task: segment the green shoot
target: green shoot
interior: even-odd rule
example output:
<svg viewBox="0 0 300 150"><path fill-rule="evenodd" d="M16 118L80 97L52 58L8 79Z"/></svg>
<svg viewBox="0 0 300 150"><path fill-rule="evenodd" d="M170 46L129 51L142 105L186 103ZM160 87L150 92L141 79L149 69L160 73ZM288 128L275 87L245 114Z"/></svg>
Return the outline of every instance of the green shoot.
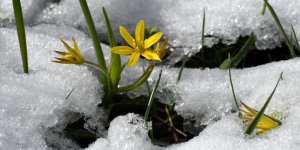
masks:
<svg viewBox="0 0 300 150"><path fill-rule="evenodd" d="M224 60L220 66L218 67L221 69L226 69L230 67L236 67L238 64L242 59L248 52L249 51L251 46L254 44L256 39L253 33L252 33L246 42L236 55L230 60L228 59Z"/></svg>
<svg viewBox="0 0 300 150"><path fill-rule="evenodd" d="M121 87L118 88L116 92L126 92L131 91L141 86L148 78L152 72L153 69L155 65L155 63L150 63L146 70L144 72L140 77L138 80L137 80L132 84L127 86Z"/></svg>
<svg viewBox="0 0 300 150"><path fill-rule="evenodd" d="M261 14L264 15L266 10L266 8L267 6L265 2L261 11Z"/></svg>
<svg viewBox="0 0 300 150"><path fill-rule="evenodd" d="M160 70L159 76L154 88L153 89L150 96L147 107L144 118L145 122L147 122L149 117L151 107L154 99L153 100L154 96L154 95L160 82L161 77L162 73L162 70Z"/></svg>
<svg viewBox="0 0 300 150"><path fill-rule="evenodd" d="M121 70L121 62L119 54L111 53L111 60L110 64L109 73L112 85L114 92L117 88L119 83ZM111 26L109 19L109 18L104 7L102 8L108 33L109 40L110 44L110 47L114 47L117 46L113 32Z"/></svg>
<svg viewBox="0 0 300 150"><path fill-rule="evenodd" d="M105 60L100 43L93 20L88 7L86 0L79 0L81 6L86 22L88 26L88 29L93 42L93 44L97 59L98 59L99 66L101 66L101 68L105 68L106 72L107 70ZM105 96L103 103L104 107L109 107L107 106L111 103L112 95L111 84L109 78L107 78L107 76L101 72L101 82L102 82L104 86L104 90Z"/></svg>
<svg viewBox="0 0 300 150"><path fill-rule="evenodd" d="M236 106L238 113L239 111L238 115L241 116L241 113L239 107L240 109L240 107L237 100L234 88L232 80L231 71L231 66L229 66L228 70L229 68L229 74L230 84L233 96ZM230 54L228 54L228 58L230 62Z"/></svg>
<svg viewBox="0 0 300 150"><path fill-rule="evenodd" d="M268 105L270 101L273 96L273 94L274 94L279 83L282 78L282 74L284 73L281 73L279 78L277 82L275 87L270 95L264 105L253 120L247 129L245 133L249 135L254 131L262 116L263 114L264 116L264 112Z"/></svg>
<svg viewBox="0 0 300 150"><path fill-rule="evenodd" d="M297 36L296 35L295 31L293 27L293 25L291 25L292 33L292 37L291 35L292 39L294 39L298 50L300 53L300 47Z"/></svg>
<svg viewBox="0 0 300 150"><path fill-rule="evenodd" d="M149 97L151 95L151 91L150 86L148 80L148 78L145 82L147 90ZM145 72L144 66L143 68L143 72Z"/></svg>
<svg viewBox="0 0 300 150"><path fill-rule="evenodd" d="M183 71L184 68L186 63L188 60L189 52L186 56L185 54L181 67L180 66L180 70L178 74L176 83L178 83L181 79Z"/></svg>
<svg viewBox="0 0 300 150"><path fill-rule="evenodd" d="M203 63L203 65L205 61L204 60L204 39L205 35L204 37L205 27L205 9L203 9L203 14L202 27L201 42L202 47L200 51L201 51L201 55Z"/></svg>
<svg viewBox="0 0 300 150"><path fill-rule="evenodd" d="M266 5L266 6L269 10L277 26L283 35L288 47L290 51L291 55L293 58L296 57L296 56L293 46L281 24L281 23L276 13L273 8L268 2L267 0L264 0L264 5Z"/></svg>
<svg viewBox="0 0 300 150"><path fill-rule="evenodd" d="M24 23L22 11L22 9L21 5L20 0L12 0L13 4L14 13L15 17L16 25L18 36L20 49L24 73L29 73L28 68L28 58L27 54L26 37Z"/></svg>

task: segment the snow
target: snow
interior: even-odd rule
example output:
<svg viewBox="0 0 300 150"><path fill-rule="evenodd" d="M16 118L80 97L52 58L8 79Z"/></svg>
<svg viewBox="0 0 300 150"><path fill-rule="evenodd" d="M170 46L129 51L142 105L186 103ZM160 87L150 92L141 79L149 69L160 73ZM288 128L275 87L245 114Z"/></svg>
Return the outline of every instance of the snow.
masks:
<svg viewBox="0 0 300 150"><path fill-rule="evenodd" d="M176 85L176 78L179 70L174 68L163 68L163 72L159 89L159 94L156 96L162 99L166 98L175 100L176 106L175 108L177 112L187 119L191 119L196 120L195 127L203 124L208 125L199 135L187 142L170 146L165 148L158 148L153 145L149 146L148 141L144 141L145 146L143 148L139 147L140 140L133 143L129 142L124 142L123 136L131 136L126 139L133 139L135 142L135 138L144 139L148 137L147 133L136 135L134 138L130 135L135 134L136 130L129 130L129 134L127 128L138 128L134 125L128 124L129 120L128 117L133 115L121 116L112 122L108 132L108 137L99 139L89 148L93 149L107 149L136 150L140 149L149 150L153 149L180 150L188 149L192 150L207 149L214 149L218 150L227 149L240 149L245 150L260 149L264 150L271 149L280 150L284 149L295 150L300 146L299 139L300 130L298 127L300 124L299 119L300 107L298 87L300 81L297 77L300 71L300 65L299 58L290 60L270 63L265 65L243 69L232 69L233 82L236 92L238 100L241 100L256 109L260 109L272 91L278 79L281 72L283 72L283 79L280 83L265 113L268 114L275 111L281 112L285 117L281 126L272 130L268 133L257 137L249 137L244 134L247 126L237 117L237 113L231 113L231 110L236 110L231 92L227 70L211 69L200 70L198 69L185 69L180 82ZM150 78L152 84L157 79L160 68L156 68ZM146 92L146 89L141 89L132 93L133 96L137 96L141 93ZM134 78L129 72L123 75L128 75L129 79ZM141 68L137 67L134 72L140 73ZM118 132L117 136L113 136L115 132ZM140 124L141 129L144 124ZM124 129L126 131L119 131Z"/></svg>
<svg viewBox="0 0 300 150"><path fill-rule="evenodd" d="M101 86L95 76L85 66L65 65L56 64L51 62L53 55L52 49L64 49L58 38L33 31L29 28L27 30L27 41L30 71L28 75L22 73L22 68L16 30L4 28L0 28L0 49L1 53L0 58L0 99L1 103L0 108L0 139L0 145L1 149L45 149L46 147L42 134L42 126L49 127L65 119L59 117L55 112L61 109L79 112L88 116L93 114L96 110L96 106L101 102L100 96L102 95ZM82 48L85 45L92 45L86 37L80 35L82 40L78 43ZM74 87L74 90L68 99L65 99L68 94ZM74 32L68 33L64 32L60 34L72 35ZM83 49L83 53L84 51L93 49Z"/></svg>
<svg viewBox="0 0 300 150"><path fill-rule="evenodd" d="M100 7L106 8L111 21L114 32L119 42L123 42L119 35L118 26L122 25L129 29L129 31L133 32L136 24L140 19L144 19L147 26L156 26L167 35L170 37L170 41L176 48L170 57L170 63L173 63L189 52L193 54L199 51L201 47L201 39L203 11L205 9L206 14L205 35L213 36L205 38L205 45L210 46L219 41L228 44L235 43L236 39L241 36L247 36L253 31L257 38L256 45L257 49L271 49L281 45L282 39L273 19L267 9L265 17L260 14L263 4L263 0L226 0L228 1L218 0L211 1L203 0L192 0L194 1L179 0L175 3L171 0L153 0L149 1L129 0L111 0L107 1L89 0L88 4L99 34L102 39L107 39L106 28ZM32 26L44 23L48 24L65 25L72 26L87 33L87 27L78 1L62 0L59 2L40 0L31 0L22 2L25 20L26 24ZM299 38L300 33L297 29L300 27L299 12L300 1L292 0L287 3L280 0L268 0L274 8L282 22L284 28L290 33L290 25L293 25L296 30L296 34ZM0 3L0 20L3 20L2 26L8 26L14 19L11 0L2 0Z"/></svg>
<svg viewBox="0 0 300 150"><path fill-rule="evenodd" d="M22 1L24 16L26 24L27 41L30 71L28 75L22 73L22 67L16 30L12 28L14 20L11 0L0 0L0 107L0 149L47 149L46 140L62 145L61 149L80 148L74 142L58 135L49 133L45 130L54 127L60 130L69 122L76 119L81 115L90 116L85 128L97 129L97 134L100 138L87 149L104 149L153 150L214 149L218 150L227 149L260 149L264 150L271 149L277 150L284 149L294 150L300 148L300 121L299 84L300 62L298 58L245 69L232 69L232 76L234 85L238 99L243 101L253 108L259 109L264 103L274 87L280 73L284 72L283 79L279 85L266 112L278 111L283 113L286 117L282 125L266 134L256 137L248 137L244 135L245 126L239 118L232 112L235 108L229 84L228 74L227 70L211 69L184 69L181 81L176 85L176 80L179 69L162 66L156 68L148 80L152 86L157 79L159 70L163 69L161 83L156 96L163 102L174 102L176 111L186 119L196 120L192 125L196 128L203 124L208 126L199 135L187 142L166 147L159 147L151 144L148 135L149 127L145 126L143 120L139 115L131 114L115 118L111 123L108 132L104 131L103 121L105 116L104 111L95 107L101 102L102 90L95 70L86 66L66 65L55 64L50 61L54 55L52 50L61 50L65 49L58 39L63 38L69 43L72 36L76 39L80 48L86 59L96 61L91 40L87 35L86 25L78 1L63 0L59 2L30 0ZM118 0L102 1L90 0L88 1L99 35L105 40L107 36L100 6L105 6L110 17L117 39L121 41L118 31L118 26L123 25L132 32L138 20L143 18L147 25L159 27L165 34L170 36L172 45L177 46L170 57L173 63L189 51L195 54L201 46L200 42L203 7L206 13L206 25L205 34L214 36L206 39L205 44L210 46L221 38L224 43L234 43L239 36L245 36L253 32L257 37L256 46L261 49L271 48L280 45L281 38L272 18L268 12L264 17L259 13L264 1L243 0L215 1L196 0L192 1L179 0L175 3L170 0L159 1L155 0L150 1ZM278 0L268 0L274 7L286 30L292 23L296 30L296 34L300 37L299 10L300 1L292 0L288 3ZM125 85L134 81L142 72L142 67L147 64L141 60L135 68L126 68L122 75L121 85ZM133 98L146 92L145 87L130 93ZM102 44L103 52L108 63L109 57L109 47ZM75 88L68 99L65 97ZM121 57L126 61L128 57Z"/></svg>
<svg viewBox="0 0 300 150"><path fill-rule="evenodd" d="M156 150L161 149L157 146L151 145L151 141L147 135L148 133L148 128L145 124L143 118L135 114L130 113L125 116L120 116L114 119L110 124L110 131L109 129L107 138L101 138L97 140L97 142L89 146L88 150L96 150L100 149L111 150L130 150L137 149L142 150L151 149Z"/></svg>
<svg viewBox="0 0 300 150"><path fill-rule="evenodd" d="M106 38L105 25L100 7L105 7L108 12L114 31L118 35L118 26L121 24L133 32L136 24L140 19L144 19L146 24L150 26L156 26L167 35L170 36L171 43L177 48L172 55L173 59L176 60L189 52L193 53L198 52L201 45L201 40L203 9L205 9L206 14L205 35L210 35L214 38L205 38L205 44L209 46L221 39L222 42L228 44L234 43L237 38L241 36L246 36L253 32L257 37L256 46L261 49L273 48L280 45L282 40L273 19L267 10L266 16L261 16L260 11L263 5L263 0L254 1L252 0L231 0L227 1L219 0L210 1L204 0L195 0L191 1L181 0L175 2L171 0L153 0L149 1L129 0L125 0L121 1L117 0L104 1L90 0L88 3L93 15L94 21L98 30L99 34ZM58 5L54 4L44 10L36 21L44 23L65 24L77 27L82 28L86 31L86 25L78 1L71 1L63 0ZM299 11L300 2L296 0L289 1L289 4L279 0L269 0L277 13L285 29L289 31L291 23L297 30L300 26ZM296 30L296 34L300 37L300 31Z"/></svg>

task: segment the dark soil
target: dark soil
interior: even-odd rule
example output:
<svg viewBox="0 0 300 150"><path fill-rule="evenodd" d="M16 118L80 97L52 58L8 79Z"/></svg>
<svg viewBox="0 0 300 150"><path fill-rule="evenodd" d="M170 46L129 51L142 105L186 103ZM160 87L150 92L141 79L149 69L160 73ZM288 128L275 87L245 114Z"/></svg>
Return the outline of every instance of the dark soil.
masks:
<svg viewBox="0 0 300 150"><path fill-rule="evenodd" d="M216 44L210 48L204 47L203 55L201 51L189 58L185 65L186 68L218 68L223 61L228 58L228 53L230 53L232 58L239 51L246 41L247 41L248 37L242 37L238 39L236 43L231 45L227 45L223 44L220 42ZM291 58L290 52L286 44L282 43L280 47L277 47L273 49L262 50L258 50L254 45L250 48L249 52L245 55L236 68L244 68L257 66L276 61L287 60ZM183 59L177 63L176 62L175 67L180 67L183 61Z"/></svg>

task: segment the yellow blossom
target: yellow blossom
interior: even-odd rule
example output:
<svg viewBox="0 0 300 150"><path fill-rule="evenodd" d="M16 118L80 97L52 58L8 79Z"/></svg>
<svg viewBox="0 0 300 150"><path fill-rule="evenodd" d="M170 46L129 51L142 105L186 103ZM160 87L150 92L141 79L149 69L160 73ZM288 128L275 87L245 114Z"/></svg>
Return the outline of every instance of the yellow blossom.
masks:
<svg viewBox="0 0 300 150"><path fill-rule="evenodd" d="M56 57L54 58L57 59L52 61L56 63L67 64L82 64L84 63L84 59L83 56L80 51L76 42L74 38L72 38L73 44L74 44L74 48L71 48L65 41L61 39L62 42L65 47L68 51L70 53L59 51L53 51L55 52L60 55L62 56L60 58Z"/></svg>
<svg viewBox="0 0 300 150"><path fill-rule="evenodd" d="M265 114L263 114L259 122L256 127L259 130L255 133L258 135L266 132L281 125L281 122L278 120L272 117ZM258 112L258 111L255 110L246 105L245 103L241 102L242 105L244 109L240 109L242 113L242 118L244 122L249 123L255 118Z"/></svg>
<svg viewBox="0 0 300 150"><path fill-rule="evenodd" d="M119 46L111 48L111 50L113 53L125 55L131 55L128 64L130 67L134 66L137 62L140 56L141 55L145 57L146 59L151 60L160 60L160 58L158 54L154 51L149 48L154 44L159 41L163 33L161 32L156 33L147 39L144 39L144 20L140 20L137 25L135 31L135 39L131 36L127 30L122 26L119 27L120 33L121 35L124 39L129 45L130 46Z"/></svg>
<svg viewBox="0 0 300 150"><path fill-rule="evenodd" d="M160 48L160 43L159 42L157 43L155 48L155 52L159 55L160 59L163 59L165 55L166 55L170 48L171 47L166 48L167 43L168 41L168 37L166 37L161 47Z"/></svg>

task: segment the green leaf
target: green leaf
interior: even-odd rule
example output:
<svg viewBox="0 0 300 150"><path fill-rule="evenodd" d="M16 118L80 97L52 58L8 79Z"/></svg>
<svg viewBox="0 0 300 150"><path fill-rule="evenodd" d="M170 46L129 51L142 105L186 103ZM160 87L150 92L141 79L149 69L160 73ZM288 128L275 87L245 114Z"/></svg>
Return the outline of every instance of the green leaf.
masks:
<svg viewBox="0 0 300 150"><path fill-rule="evenodd" d="M178 74L176 83L178 83L181 79L183 71L184 68L186 63L188 60L189 53L186 55L185 55L181 66Z"/></svg>
<svg viewBox="0 0 300 150"><path fill-rule="evenodd" d="M117 88L120 80L121 68L121 63L120 56L119 54L111 53L111 59L110 63L109 74L113 90L115 91ZM106 25L109 39L110 46L111 48L117 46L113 32L111 26L109 18L106 11L104 7L102 8L105 21Z"/></svg>
<svg viewBox="0 0 300 150"><path fill-rule="evenodd" d="M26 37L24 23L22 9L21 5L20 0L12 0L13 4L15 18L17 30L19 43L21 55L22 60L23 68L24 73L28 73L28 59L27 52Z"/></svg>
<svg viewBox="0 0 300 150"><path fill-rule="evenodd" d="M266 8L267 6L265 2L261 11L261 14L264 15L265 13Z"/></svg>
<svg viewBox="0 0 300 150"><path fill-rule="evenodd" d="M203 65L205 61L204 56L204 41L205 35L204 37L205 27L205 9L203 9L203 14L202 27L201 42L202 47L200 51L201 51L201 55L203 63Z"/></svg>
<svg viewBox="0 0 300 150"><path fill-rule="evenodd" d="M160 70L159 76L154 88L152 91L150 96L149 99L147 107L144 118L145 122L147 122L149 117L150 110L153 103L153 102L154 95L160 82L161 77L162 73L162 70Z"/></svg>
<svg viewBox="0 0 300 150"><path fill-rule="evenodd" d="M102 49L98 37L94 23L87 4L86 0L79 0L86 22L87 23L89 32L92 39L93 44L96 55L98 61L99 67L100 65L102 69L103 67L107 73L107 71L106 64ZM103 85L104 89L104 93L105 93L103 102L104 107L108 107L112 100L112 94L111 83L109 79L104 73L100 72L101 77L100 79Z"/></svg>
<svg viewBox="0 0 300 150"><path fill-rule="evenodd" d="M236 107L238 111L238 115L241 116L241 113L239 107L240 109L240 107L237 100L234 88L232 80L231 71L231 66L229 66L229 74L230 84L233 96L236 106ZM230 62L230 54L228 54L228 59Z"/></svg>
<svg viewBox="0 0 300 150"><path fill-rule="evenodd" d="M300 47L297 36L296 35L295 31L293 27L293 25L291 25L292 33L293 36L292 36L294 39L298 50L300 53Z"/></svg>
<svg viewBox="0 0 300 150"><path fill-rule="evenodd" d="M228 59L224 60L222 64L218 67L221 69L226 69L230 67L236 67L243 57L247 54L250 49L250 47L254 44L256 39L253 33L252 33L246 42L236 55L230 60Z"/></svg>
<svg viewBox="0 0 300 150"><path fill-rule="evenodd" d="M264 105L253 120L247 129L245 133L249 135L254 131L262 116L263 114L264 116L264 112L268 105L273 95L274 94L279 83L282 78L282 74L284 73L281 73L279 78L277 82L275 87L270 95Z"/></svg>
<svg viewBox="0 0 300 150"><path fill-rule="evenodd" d="M137 80L132 84L127 86L121 87L120 86L117 90L117 92L126 92L131 91L135 89L140 87L148 78L152 72L153 69L155 65L154 63L151 63L145 71L140 77L138 80Z"/></svg>
<svg viewBox="0 0 300 150"><path fill-rule="evenodd" d="M280 21L276 13L273 8L268 2L267 0L264 0L264 5L266 5L270 12L277 26L280 30L283 35L286 42L290 51L291 55L293 58L297 56L296 55L292 44L288 38L288 37L285 31L282 26Z"/></svg>

